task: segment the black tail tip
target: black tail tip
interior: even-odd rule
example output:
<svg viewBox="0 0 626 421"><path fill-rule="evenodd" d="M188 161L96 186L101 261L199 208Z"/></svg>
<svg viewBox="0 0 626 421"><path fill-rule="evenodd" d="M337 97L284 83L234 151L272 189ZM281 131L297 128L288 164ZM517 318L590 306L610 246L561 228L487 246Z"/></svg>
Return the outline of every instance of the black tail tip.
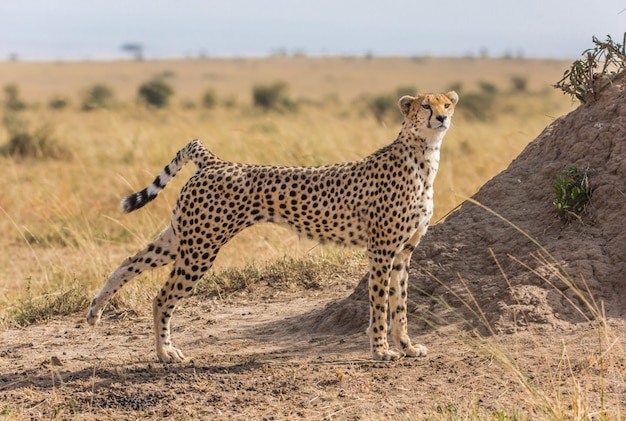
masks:
<svg viewBox="0 0 626 421"><path fill-rule="evenodd" d="M125 213L129 213L142 207L148 203L156 197L156 195L152 196L148 195L146 188L140 192L135 193L130 195L126 197L121 201L120 206L121 211Z"/></svg>

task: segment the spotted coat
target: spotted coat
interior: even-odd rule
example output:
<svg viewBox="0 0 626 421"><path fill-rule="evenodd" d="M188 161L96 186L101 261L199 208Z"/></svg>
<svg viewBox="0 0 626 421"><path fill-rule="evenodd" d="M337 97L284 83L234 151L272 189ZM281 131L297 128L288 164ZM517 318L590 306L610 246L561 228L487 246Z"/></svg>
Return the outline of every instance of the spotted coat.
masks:
<svg viewBox="0 0 626 421"><path fill-rule="evenodd" d="M134 277L146 270L174 262L167 281L153 301L153 310L157 357L163 362L180 361L185 355L171 344L170 321L178 301L191 293L195 285L210 268L221 247L240 231L258 222L272 222L287 226L315 240L366 248L369 262L370 320L368 331L373 359L390 360L404 355L414 357L425 355L427 351L423 345L412 345L407 332L407 312L408 266L412 252L426 231L433 212L433 183L438 167L441 141L449 126L459 96L454 92L401 97L399 103L404 119L400 133L394 142L359 161L315 167L261 166L222 161L196 139L181 149L148 188L124 198L120 206L125 213L133 211L152 201L189 160L196 164L196 172L182 188L169 225L157 238L134 256L126 258L112 274L92 302L87 318L92 325L99 321L104 308L116 292ZM388 342L388 321L394 341L400 352L390 349Z"/></svg>

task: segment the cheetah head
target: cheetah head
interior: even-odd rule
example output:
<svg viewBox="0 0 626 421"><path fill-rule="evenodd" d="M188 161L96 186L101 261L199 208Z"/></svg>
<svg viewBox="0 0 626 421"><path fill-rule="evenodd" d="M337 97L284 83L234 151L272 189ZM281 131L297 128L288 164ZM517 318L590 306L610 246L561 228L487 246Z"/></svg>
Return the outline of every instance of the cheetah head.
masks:
<svg viewBox="0 0 626 421"><path fill-rule="evenodd" d="M427 131L444 132L449 128L454 110L459 98L457 92L451 91L445 94L439 93L419 95L415 97L409 96L403 96L399 101L399 105L404 118L404 126L414 133Z"/></svg>

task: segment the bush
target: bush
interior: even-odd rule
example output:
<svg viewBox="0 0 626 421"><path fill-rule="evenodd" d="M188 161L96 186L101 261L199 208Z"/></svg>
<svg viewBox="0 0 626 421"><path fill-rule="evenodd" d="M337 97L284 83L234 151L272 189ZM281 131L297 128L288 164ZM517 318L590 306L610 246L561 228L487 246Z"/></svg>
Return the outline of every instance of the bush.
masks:
<svg viewBox="0 0 626 421"><path fill-rule="evenodd" d="M463 95L462 101L459 101L457 108L459 113L469 120L475 120L486 121L494 118L495 95L484 93L468 92Z"/></svg>
<svg viewBox="0 0 626 421"><path fill-rule="evenodd" d="M59 159L68 158L70 155L67 149L59 145L53 137L53 127L47 124L44 124L32 131L24 120L19 119L11 113L7 113L4 117L3 122L9 134L9 139L8 143L0 147L0 154L18 158L36 158L40 159L45 158Z"/></svg>
<svg viewBox="0 0 626 421"><path fill-rule="evenodd" d="M497 94L498 90L496 86L490 82L482 81L480 83L479 81L479 86L482 93L489 95L493 95Z"/></svg>
<svg viewBox="0 0 626 421"><path fill-rule="evenodd" d="M18 111L22 110L26 108L26 103L19 98L19 86L16 84L9 84L4 87L5 99L5 104L4 102L5 109L12 111Z"/></svg>
<svg viewBox="0 0 626 421"><path fill-rule="evenodd" d="M418 91L416 87L412 86L406 86L402 87L397 87L393 94L382 94L371 97L367 101L367 106L380 124L388 117L397 122L403 119L398 107L398 102L401 97L407 95L414 96L418 95Z"/></svg>
<svg viewBox="0 0 626 421"><path fill-rule="evenodd" d="M527 89L527 79L523 77L519 76L512 76L511 80L513 87L514 92L525 92Z"/></svg>
<svg viewBox="0 0 626 421"><path fill-rule="evenodd" d="M61 96L55 96L48 102L48 106L50 109L54 109L58 110L66 108L69 104L69 102L68 98Z"/></svg>
<svg viewBox="0 0 626 421"><path fill-rule="evenodd" d="M138 94L139 99L149 105L159 108L163 108L167 106L171 95L173 94L173 90L170 85L165 82L162 78L155 78L142 84L139 89Z"/></svg>
<svg viewBox="0 0 626 421"><path fill-rule="evenodd" d="M85 111L89 111L101 108L108 108L112 105L114 97L113 89L104 84L99 83L93 85L87 89L83 96L81 108Z"/></svg>
<svg viewBox="0 0 626 421"><path fill-rule="evenodd" d="M217 103L217 97L215 91L212 89L207 89L204 93L202 99L202 105L204 108L211 109L215 107Z"/></svg>
<svg viewBox="0 0 626 421"><path fill-rule="evenodd" d="M379 123L382 123L387 115L393 110L397 109L397 100L399 100L392 95L381 94L383 95L377 95L370 98L367 103L368 108L372 113Z"/></svg>
<svg viewBox="0 0 626 421"><path fill-rule="evenodd" d="M593 101L604 88L611 85L613 80L626 72L626 34L625 32L623 44L615 43L609 35L605 41L601 41L594 36L592 40L595 46L583 52L584 58L574 61L569 69L564 72L563 76L554 86L582 102Z"/></svg>
<svg viewBox="0 0 626 421"><path fill-rule="evenodd" d="M287 96L288 86L285 82L278 81L272 84L266 85L255 85L253 88L253 106L267 110L271 110L284 111L282 110L295 111L298 105Z"/></svg>

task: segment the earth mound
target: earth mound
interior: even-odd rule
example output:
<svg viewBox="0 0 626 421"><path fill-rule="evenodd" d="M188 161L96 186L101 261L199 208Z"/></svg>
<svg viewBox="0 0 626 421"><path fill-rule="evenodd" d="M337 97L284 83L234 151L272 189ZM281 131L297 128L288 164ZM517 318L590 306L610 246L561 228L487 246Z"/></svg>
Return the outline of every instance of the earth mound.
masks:
<svg viewBox="0 0 626 421"><path fill-rule="evenodd" d="M460 321L484 332L514 332L531 324L538 330L568 329L591 318L590 306L604 311L607 317L626 317L626 219L626 80L622 77L602 93L595 102L582 105L570 113L554 121L501 173L485 184L470 200L465 202L442 223L431 227L414 253L411 266L409 299L415 316L410 318L413 329ZM555 197L552 186L556 177L569 166L592 170L589 181L592 192L588 213L579 220L565 222L560 219L552 203ZM349 298L334 303L308 319L307 328L345 333L366 327L368 318L366 275Z"/></svg>

